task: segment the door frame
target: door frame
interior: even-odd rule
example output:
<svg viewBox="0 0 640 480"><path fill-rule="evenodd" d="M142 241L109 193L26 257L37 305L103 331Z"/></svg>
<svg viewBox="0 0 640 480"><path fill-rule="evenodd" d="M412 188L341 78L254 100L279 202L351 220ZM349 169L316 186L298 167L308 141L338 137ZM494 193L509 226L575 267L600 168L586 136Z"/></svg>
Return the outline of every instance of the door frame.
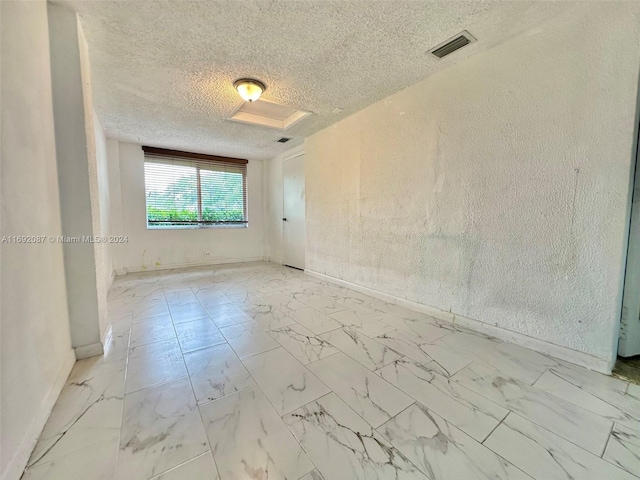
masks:
<svg viewBox="0 0 640 480"><path fill-rule="evenodd" d="M281 205L282 217L284 217L284 200L285 196L284 191L284 164L285 162L299 157L305 155L304 143L297 147L293 148L285 153L281 160L282 161L281 176L282 192ZM282 265L285 265L285 245L284 223L281 219L280 224L281 225L280 232L280 237L282 240ZM306 162L305 164L305 228L306 226ZM305 258L306 256L306 239L305 241ZM306 261L305 266L306 268Z"/></svg>
<svg viewBox="0 0 640 480"><path fill-rule="evenodd" d="M620 307L620 318L615 352L617 357L621 350L620 345L624 332L626 317L636 317L628 320L637 322L640 314L640 237L637 225L640 219L640 91L640 85L637 100L638 104L636 111L633 153L631 169L629 192L629 203L627 209L627 227L623 284ZM632 305L632 310L628 310L628 305ZM613 361L615 365L615 356Z"/></svg>

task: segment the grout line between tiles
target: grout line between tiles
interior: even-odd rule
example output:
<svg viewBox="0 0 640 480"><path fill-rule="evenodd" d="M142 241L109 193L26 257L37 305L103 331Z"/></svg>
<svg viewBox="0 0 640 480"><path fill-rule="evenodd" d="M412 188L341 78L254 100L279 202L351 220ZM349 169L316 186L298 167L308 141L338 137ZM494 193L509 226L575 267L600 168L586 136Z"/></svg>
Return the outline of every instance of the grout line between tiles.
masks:
<svg viewBox="0 0 640 480"><path fill-rule="evenodd" d="M185 359L183 350L178 338L177 337L177 331L175 327L175 323L173 321L173 314L171 314L172 323L176 336L181 354L181 358L183 363L188 381L191 388L196 410L201 423L209 450L212 454L212 458L216 469L216 473L219 479L220 475L217 464L214 457L209 438L207 432L206 426L199 406L197 396L195 392L187 364ZM212 319L209 316L209 320L214 323ZM166 299L166 293L165 295L165 301ZM164 294L164 287L163 292Z"/></svg>
<svg viewBox="0 0 640 480"><path fill-rule="evenodd" d="M480 443L484 446L484 443L493 433L506 419L512 412L512 411L507 409L507 413L498 423L485 437Z"/></svg>
<svg viewBox="0 0 640 480"><path fill-rule="evenodd" d="M175 466L151 478L150 480L156 480L160 477L166 474L174 471L186 464L192 461L211 453L213 458L213 456L211 450L208 451L198 455ZM214 464L215 466L215 462L214 460ZM217 465L216 468L217 470Z"/></svg>
<svg viewBox="0 0 640 480"><path fill-rule="evenodd" d="M615 420L612 425L608 436L606 441L601 455L600 454L600 458L604 459L604 456L605 454L610 441L613 434L613 430L615 429L616 424Z"/></svg>
<svg viewBox="0 0 640 480"><path fill-rule="evenodd" d="M505 462L511 465L516 469L522 472L525 476L533 478L530 475L517 465L509 461L501 455L492 449L485 445L484 446L484 442L488 439L491 434L482 442L483 446L500 458ZM519 416L517 414L511 411L509 411L509 412L496 428L497 429L499 425L503 423L509 415Z"/></svg>
<svg viewBox="0 0 640 480"><path fill-rule="evenodd" d="M120 411L120 426L118 432L118 438L114 472L114 478L117 479L118 477L119 461L120 452L121 448L120 448L122 437L122 431L124 419L124 410L126 398L126 385L128 376L129 360L131 337L133 325L132 318L129 329L128 341L127 344L125 364L125 373L123 381L123 396L122 405ZM133 312L131 315L133 316ZM108 309L108 302L107 307Z"/></svg>
<svg viewBox="0 0 640 480"><path fill-rule="evenodd" d="M251 379L255 382L254 385L249 386L242 389L238 391L225 395L214 400L207 401L201 404L198 403L196 397L196 404L198 409L203 406L226 397L237 393L248 388L256 386L260 389L271 406L277 412L273 404L269 398L263 390L259 383L255 381L253 374L246 368L244 361L245 360L260 354L268 352L280 347L284 348L280 342L276 339L274 339L279 346L274 347L270 349L241 358L238 357L241 363L250 375ZM253 283L253 279L251 284L247 288L251 289L256 288L261 288L259 284L260 281L265 282L265 289L266 287L267 283L270 289L272 284L277 293L282 293L291 297L295 299L295 295L285 293L279 290L279 284L276 282L280 281L281 277L279 275L276 279L274 274L274 278L275 282L269 283L269 277L267 273L263 275L261 274L256 276L256 278L264 279L256 282L259 283ZM202 347L188 352L184 351L180 342L178 340L178 346L179 346L183 362L185 366L189 380L195 398L195 392L188 369L186 365L185 356L191 353L197 352L207 348L211 348L211 346ZM131 313L130 331L130 335L127 347L126 363L125 374L125 389L126 387L126 383L128 375L129 360L131 337L131 333L134 321L133 318L133 309ZM502 425L509 416L510 415L518 415L518 414L506 408L507 412L502 419L498 423L486 436L480 443L484 444L486 440L490 437L499 426ZM308 366L326 358L328 358L341 352L347 355L354 360L362 365L362 364L352 357L338 348L338 351L320 359L315 360L306 364L302 364L303 368L307 369ZM456 381L457 384L464 388L469 388L464 385L458 382L453 378L456 374L472 365L473 361L469 363L450 376L450 381ZM213 322L215 327L219 330L226 327L218 327L213 318L207 309L198 298L196 295L196 297L199 305L204 308L207 313L209 319ZM612 432L615 427L615 423L613 423L603 450L601 457L605 454L610 441ZM235 282L231 279L224 279L224 277L218 277L223 280L219 283L228 282L229 285L241 286L242 282ZM319 471L312 458L308 454L304 448L300 443L293 433L292 431L291 434L295 437L297 442L308 457L311 462L315 467ZM292 319L297 325L301 325L302 327L307 328L299 322L294 319L290 314L286 312L282 312L278 307L272 307L276 310L283 313ZM535 386L535 385L539 380L546 372L551 370L551 368L546 368L537 378L535 381L530 384L524 382L531 386ZM175 379L155 385L150 386L144 388L150 388L154 387L175 381L185 377L180 377ZM325 332L322 332L322 334L314 334L315 337L319 337L324 334L338 329L342 328L342 325ZM478 396L498 405L503 406L502 404L498 404L492 400L488 398L483 395L479 394L472 390ZM255 319L249 316L251 320L255 322L265 333L269 334L269 330L262 327L259 323L255 321ZM303 302L302 303L307 307L312 309L314 311L324 315L323 312ZM209 288L214 288L219 290L229 301L231 301L228 295L220 289L218 289L214 284ZM188 284L187 288L195 295L195 288L192 283ZM390 418L394 418L416 403L419 403L414 401L413 403L408 406L400 412ZM263 298L264 295L270 295L265 293L258 294L251 292L247 292L259 298ZM173 323L173 315L171 312L171 308L169 308L169 314L171 315L174 331L176 334L176 340L177 338L177 331L175 327L175 323ZM328 393L308 403L315 402L327 395L331 393L336 393L327 387L330 393ZM226 305L233 305L244 313L248 315L245 311L240 308L237 304L232 302ZM290 277L282 277L282 280L286 282L289 279L297 279L297 276L292 276ZM377 338L370 337L369 335L364 335L367 337L384 346L383 342L379 342ZM454 332L450 331L444 336L429 343L434 343L434 342L454 333ZM231 349L236 356L238 354L233 347L227 341L226 343ZM162 287L163 289L163 293L165 297L165 303L166 301L168 306L168 303L166 293L166 287ZM209 446L211 452L211 445L207 434L207 442ZM127 394L124 396L140 391L145 389L140 389L133 392L130 392ZM492 346L495 348L502 344L508 342L503 342ZM122 433L122 424L123 418L120 423L121 423L120 430L120 436ZM202 414L203 413L199 412L201 420L204 425L204 421L202 418ZM560 437L569 442L573 444L574 443L561 436ZM223 287L230 291L231 291L233 287L229 288L230 287ZM222 271L222 269L218 270L214 268L213 272ZM182 465L181 464L175 467L167 471L170 471ZM177 277L175 281L179 282L182 280ZM198 457L206 454L206 452L202 454L193 458L198 458ZM378 369L372 372L376 375ZM591 393L589 388L584 390ZM626 391L628 391L629 387L627 383ZM533 424L537 424L537 423L529 419ZM593 394L597 399L600 396ZM204 289L210 287L202 287L200 290ZM118 456L120 451L118 443ZM381 426L385 424L389 420L385 421ZM586 451L583 447L577 447ZM118 461L118 457L116 457L116 465ZM191 459L183 463L186 463L194 459ZM188 276L184 276L185 280L189 277ZM548 430L544 427L537 425L544 429ZM384 365L388 365L393 362L390 362ZM369 372L371 370L365 366ZM325 383L318 379L318 380L323 384ZM529 418L523 415L523 417L528 419ZM287 426L288 430L291 431L291 429ZM150 344L157 343L158 342L153 342ZM216 462L216 464L216 470L218 467ZM173 288L180 289L174 286ZM133 307L135 309L135 302ZM390 351L394 349L389 348ZM124 407L124 400L123 402L123 409ZM586 452L593 454L589 451ZM179 285L178 283L173 285ZM329 283L327 286L331 286ZM329 318L333 318L330 315ZM153 316L148 318L154 318ZM150 345L149 343L144 345ZM404 359L404 356L400 357ZM121 413L121 417L124 415ZM186 323L185 321L181 323ZM553 435L558 435L557 433ZM284 349L289 351L286 348ZM396 352L397 353L400 355L400 353ZM286 414L282 416L286 416ZM374 428L374 430L378 430ZM205 430L206 433L206 427ZM230 294L233 295L235 294ZM247 321L248 323L248 318ZM226 336L225 339L226 341Z"/></svg>
<svg viewBox="0 0 640 480"><path fill-rule="evenodd" d="M535 387L535 385L542 377L548 371L550 371L550 368L548 367L546 368L545 368L543 372L537 377L535 381L530 384L533 387Z"/></svg>
<svg viewBox="0 0 640 480"><path fill-rule="evenodd" d="M251 377L255 384L251 387L257 387L261 391L265 398L284 426L289 432L294 440L299 446L314 467L314 468L318 469L317 465L315 464L298 439L291 431L286 423L283 419L283 417L292 412L285 413L284 415L280 415L270 399L257 381L248 367L244 363L242 358L238 357L243 366L247 371ZM329 391L325 396L333 392L330 388ZM313 402L318 400L317 398L311 402L308 402L306 405ZM303 474L301 478L310 472L306 472L308 473ZM284 348L279 346L278 348ZM303 364L303 368L307 368L304 366ZM238 393L237 391L233 393ZM298 410L295 409L291 411ZM275 349L271 349L270 351ZM313 372L308 371L311 373ZM264 353L266 352L261 352ZM250 357L245 357L248 358ZM318 397L321 398L323 397ZM301 408L303 407L298 407Z"/></svg>
<svg viewBox="0 0 640 480"><path fill-rule="evenodd" d="M553 435L557 436L570 443L574 445L578 448L592 455L597 457L598 455L577 444L573 441L559 434L552 431L547 427L539 423L525 414L523 413L519 413L509 409L509 408L502 404L498 403L491 399L479 393L454 379L452 380L462 386L470 390L489 401L497 404L510 411L510 413L523 418ZM582 409L589 413L597 416L601 418L604 418L588 410ZM538 389L539 391L548 395L555 396L542 390ZM468 368L472 363L463 368ZM565 400L565 402L575 405ZM524 384L526 385L531 387L530 385ZM465 369L461 369L460 372L463 370Z"/></svg>

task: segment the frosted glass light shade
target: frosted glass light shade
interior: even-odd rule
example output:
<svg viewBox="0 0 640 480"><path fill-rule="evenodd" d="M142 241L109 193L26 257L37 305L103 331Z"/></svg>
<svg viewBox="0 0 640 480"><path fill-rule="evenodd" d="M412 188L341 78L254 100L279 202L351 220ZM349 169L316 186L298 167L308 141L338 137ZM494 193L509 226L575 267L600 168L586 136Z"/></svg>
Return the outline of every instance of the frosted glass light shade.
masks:
<svg viewBox="0 0 640 480"><path fill-rule="evenodd" d="M252 102L258 99L266 88L264 84L256 80L250 79L240 79L235 82L234 86L243 100L248 102Z"/></svg>

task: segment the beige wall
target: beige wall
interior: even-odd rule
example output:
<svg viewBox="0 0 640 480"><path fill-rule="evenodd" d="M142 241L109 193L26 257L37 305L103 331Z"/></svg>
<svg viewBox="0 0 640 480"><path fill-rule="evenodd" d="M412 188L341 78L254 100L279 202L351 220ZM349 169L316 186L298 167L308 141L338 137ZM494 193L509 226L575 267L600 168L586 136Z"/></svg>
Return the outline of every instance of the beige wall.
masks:
<svg viewBox="0 0 640 480"><path fill-rule="evenodd" d="M3 480L15 480L19 478L30 453L75 359L71 347L67 307L62 244L45 242L40 244L1 244L1 373L0 377L1 475ZM1 169L1 235L61 235L61 229L53 118L47 8L45 1L1 1L1 98L2 108Z"/></svg>
<svg viewBox="0 0 640 480"><path fill-rule="evenodd" d="M582 352L575 360L606 371L615 356L620 309L640 52L640 4L631 2L599 2L576 7L529 32L460 63L371 106L305 140L307 163L307 269L464 317L565 348L569 357L572 351Z"/></svg>

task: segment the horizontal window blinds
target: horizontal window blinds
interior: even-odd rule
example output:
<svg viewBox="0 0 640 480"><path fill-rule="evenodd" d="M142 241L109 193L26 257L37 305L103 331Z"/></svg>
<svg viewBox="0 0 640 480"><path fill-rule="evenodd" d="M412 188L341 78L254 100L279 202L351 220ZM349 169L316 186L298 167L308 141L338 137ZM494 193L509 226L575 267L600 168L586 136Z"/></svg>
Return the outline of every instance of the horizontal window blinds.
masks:
<svg viewBox="0 0 640 480"><path fill-rule="evenodd" d="M247 223L247 161L180 152L165 151L157 153L158 149L143 147L145 151L145 185L148 227L174 226L243 225Z"/></svg>

